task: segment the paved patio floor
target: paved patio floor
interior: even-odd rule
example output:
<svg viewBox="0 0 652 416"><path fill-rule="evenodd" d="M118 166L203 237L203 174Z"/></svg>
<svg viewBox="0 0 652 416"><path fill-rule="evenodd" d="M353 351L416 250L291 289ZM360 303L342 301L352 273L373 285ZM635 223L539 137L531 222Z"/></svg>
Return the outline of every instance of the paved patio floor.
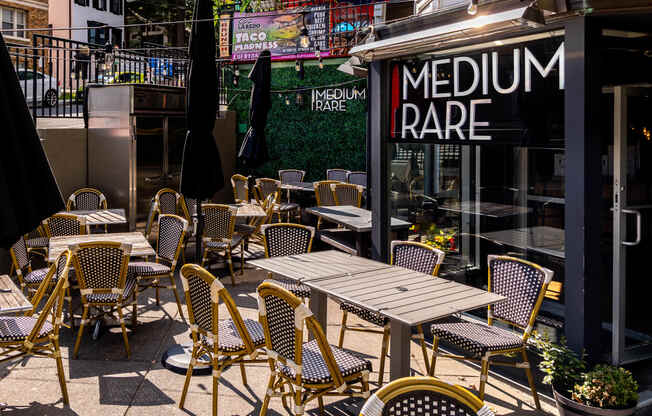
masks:
<svg viewBox="0 0 652 416"><path fill-rule="evenodd" d="M193 376L184 410L179 409L178 404L185 377L165 369L160 361L163 354L171 345L190 343L188 325L178 314L176 305L169 291L161 291L161 307L155 306L153 289L140 294L139 325L129 336L133 358L126 360L119 328L106 328L99 339L94 341L89 330L84 335L78 359L70 359L74 339L69 329L63 328L61 334L62 352L71 407L63 408L54 360L37 358L0 365L0 401L8 405L0 414L5 415L169 415L211 415L212 376ZM222 373L219 389L219 415L258 415L265 392L269 369L266 362L247 366L248 385L244 386L238 368L228 369ZM536 411L529 391L523 387L496 376L490 376L485 400L500 415L522 415L557 414L552 401L541 395L543 412ZM257 319L256 285L267 276L261 271L247 269L244 276L238 276L239 285L232 287L229 278L222 279L231 293L244 317ZM479 382L478 368L448 359L438 359L437 377L475 390ZM348 331L344 347L372 360L374 372L370 377L373 382L377 381L378 359L380 348L380 335ZM335 399L326 400L326 415L358 415L362 399ZM336 343L341 316L338 306L330 301L327 332L330 343ZM418 344L412 343L412 368L415 374L423 374L425 366ZM292 413L282 407L281 399L272 399L269 415L287 415ZM314 415L320 414L315 403L306 407L307 414Z"/></svg>

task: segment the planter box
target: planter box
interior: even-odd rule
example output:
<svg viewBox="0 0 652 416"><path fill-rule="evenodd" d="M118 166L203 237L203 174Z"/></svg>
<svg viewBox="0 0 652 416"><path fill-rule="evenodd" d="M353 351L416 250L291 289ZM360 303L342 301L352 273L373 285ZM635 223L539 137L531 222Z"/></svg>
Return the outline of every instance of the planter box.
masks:
<svg viewBox="0 0 652 416"><path fill-rule="evenodd" d="M635 414L636 406L629 409L603 409L584 405L576 402L560 394L555 390L553 389L554 396L560 416L629 416Z"/></svg>

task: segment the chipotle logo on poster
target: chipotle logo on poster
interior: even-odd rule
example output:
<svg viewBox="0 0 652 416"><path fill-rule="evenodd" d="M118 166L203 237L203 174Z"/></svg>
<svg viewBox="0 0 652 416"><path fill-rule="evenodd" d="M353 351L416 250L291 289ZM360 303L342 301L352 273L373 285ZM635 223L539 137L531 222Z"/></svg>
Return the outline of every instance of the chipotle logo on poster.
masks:
<svg viewBox="0 0 652 416"><path fill-rule="evenodd" d="M526 43L498 49L453 56L434 56L430 59L394 62L392 66L391 138L399 140L451 141L468 143L483 141L512 141L531 142L548 140L559 133L554 131L560 122L563 127L563 117L564 63L564 44L561 38Z"/></svg>

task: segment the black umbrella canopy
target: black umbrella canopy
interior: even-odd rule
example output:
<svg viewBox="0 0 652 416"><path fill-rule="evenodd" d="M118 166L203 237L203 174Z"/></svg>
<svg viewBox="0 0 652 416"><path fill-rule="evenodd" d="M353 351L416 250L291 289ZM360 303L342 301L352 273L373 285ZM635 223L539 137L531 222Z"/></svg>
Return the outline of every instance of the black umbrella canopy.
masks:
<svg viewBox="0 0 652 416"><path fill-rule="evenodd" d="M215 61L216 51L216 42L213 18L213 2L209 0L196 0L193 16L193 21L189 47L190 63L186 94L187 104L186 114L188 130L184 150L181 178L180 191L186 198L206 199L210 198L224 186L225 182L220 157L213 134L217 109L217 99L218 77Z"/></svg>
<svg viewBox="0 0 652 416"><path fill-rule="evenodd" d="M43 149L12 62L3 38L0 33L0 124L2 131L0 138L0 219L0 247L9 248L23 235L33 230L46 218L64 209L64 202Z"/></svg>
<svg viewBox="0 0 652 416"><path fill-rule="evenodd" d="M268 154L265 136L265 126L267 121L268 113L271 107L271 99L270 95L271 85L271 54L269 50L264 50L259 55L249 75L254 85L251 92L249 121L250 125L245 137L238 156L241 160L242 164L250 168L254 168L259 166L268 160Z"/></svg>

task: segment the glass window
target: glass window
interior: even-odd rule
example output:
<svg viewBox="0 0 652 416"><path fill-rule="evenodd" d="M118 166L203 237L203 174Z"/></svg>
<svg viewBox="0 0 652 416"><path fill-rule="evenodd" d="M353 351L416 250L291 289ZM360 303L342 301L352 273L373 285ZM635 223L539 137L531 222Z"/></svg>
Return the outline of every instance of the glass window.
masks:
<svg viewBox="0 0 652 416"><path fill-rule="evenodd" d="M3 34L10 36L15 36L24 38L27 34L22 30L26 28L27 14L25 11L11 8L4 7L0 7L0 15L2 23L2 29L8 31ZM17 29L17 31L13 30Z"/></svg>
<svg viewBox="0 0 652 416"><path fill-rule="evenodd" d="M17 10L16 13L16 30L17 28L16 36L25 38L25 32L21 29L25 29L26 23L26 12L21 10Z"/></svg>
<svg viewBox="0 0 652 416"><path fill-rule="evenodd" d="M2 30L9 30L14 29L15 10L8 8L2 8ZM15 36L15 32L9 31L4 34L11 36Z"/></svg>

